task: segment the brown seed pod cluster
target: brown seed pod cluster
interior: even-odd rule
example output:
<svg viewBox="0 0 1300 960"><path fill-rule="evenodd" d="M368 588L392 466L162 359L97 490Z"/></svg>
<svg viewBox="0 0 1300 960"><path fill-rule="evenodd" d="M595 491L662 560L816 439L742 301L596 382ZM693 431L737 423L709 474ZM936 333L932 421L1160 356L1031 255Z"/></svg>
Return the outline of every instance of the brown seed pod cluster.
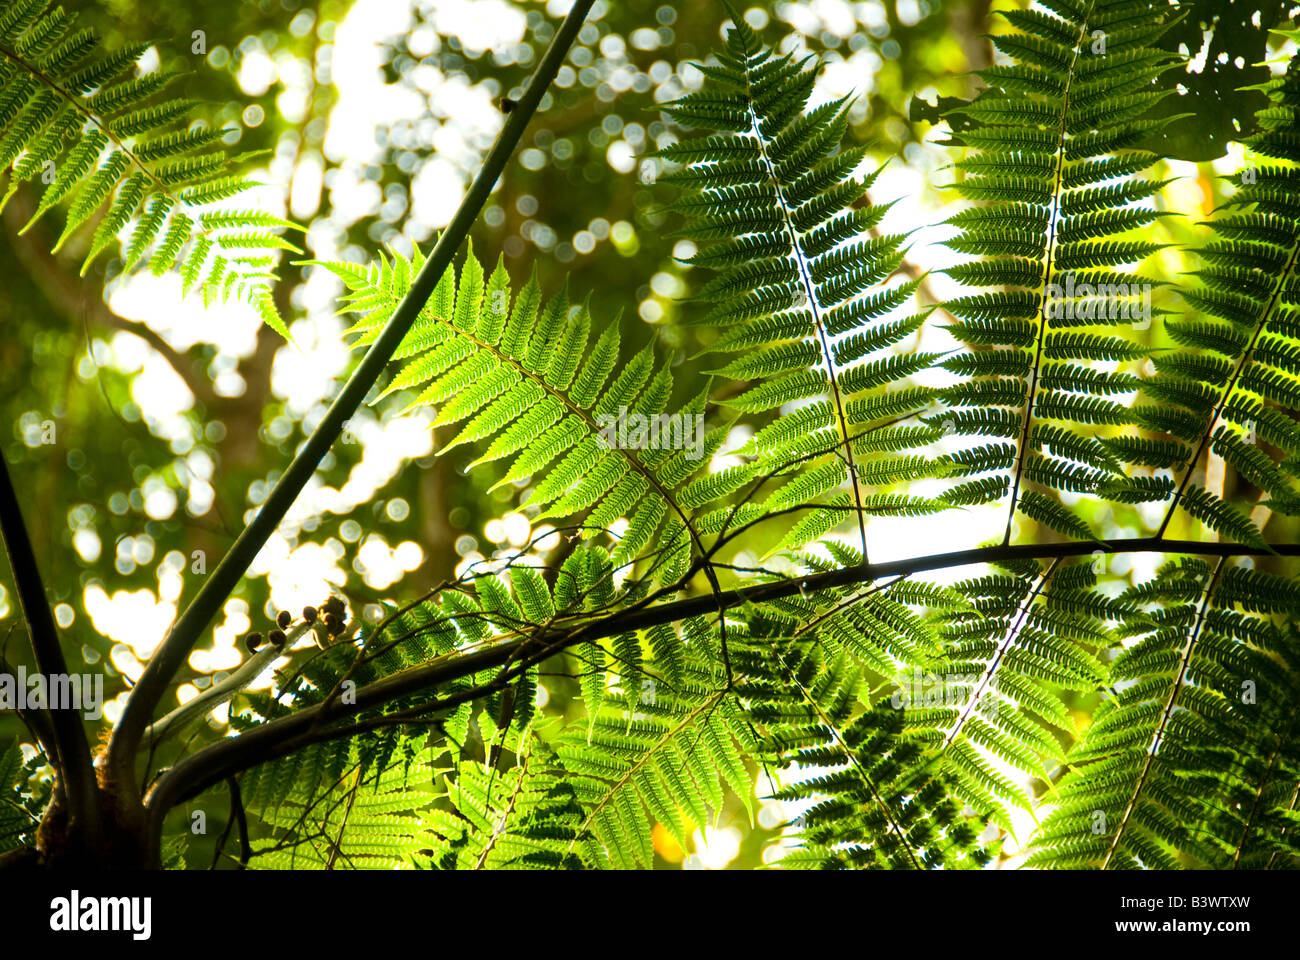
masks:
<svg viewBox="0 0 1300 960"><path fill-rule="evenodd" d="M337 636L343 633L347 627L344 618L346 606L343 600L337 596L331 596L320 606L324 616L324 624L329 636Z"/></svg>
<svg viewBox="0 0 1300 960"><path fill-rule="evenodd" d="M270 630L266 637L273 644L278 648L284 647L287 642L287 636L285 632L291 625L294 618L291 612L287 610L280 610L274 619L275 629ZM255 652L263 641L263 634L257 631L248 633L244 638L244 642L250 652ZM303 609L303 619L309 623L314 622L317 616L317 612L315 608L308 606Z"/></svg>

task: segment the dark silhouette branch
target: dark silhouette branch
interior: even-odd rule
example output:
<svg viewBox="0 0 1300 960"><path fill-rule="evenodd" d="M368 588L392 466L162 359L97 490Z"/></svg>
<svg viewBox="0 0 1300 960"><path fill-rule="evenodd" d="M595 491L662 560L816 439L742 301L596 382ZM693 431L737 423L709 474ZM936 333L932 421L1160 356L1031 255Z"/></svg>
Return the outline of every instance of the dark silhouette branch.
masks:
<svg viewBox="0 0 1300 960"><path fill-rule="evenodd" d="M20 503L10 477L6 459L0 453L0 531L9 561L20 606L28 628L29 638L37 668L47 679L68 673L56 628L21 511ZM98 846L102 836L99 797L88 742L77 704L48 704L38 713L47 712L49 717L48 732L53 741L54 756L50 757L66 786L69 821L82 831L82 838L92 847Z"/></svg>
<svg viewBox="0 0 1300 960"><path fill-rule="evenodd" d="M749 603L760 603L844 586L968 565L1033 559L1054 560L1103 553L1163 553L1221 557L1268 556L1300 557L1300 544L1275 544L1267 548L1232 543L1168 540L1148 538L991 546L887 562L862 564L649 606L644 603L587 623L546 631L470 651L448 655L357 688L352 703L320 703L215 743L181 760L159 779L148 800L152 835L156 838L167 809L235 773L286 755L311 744L356 735L482 696L504 685L518 673L568 647L632 631L676 622ZM352 725L329 727L333 723L486 670L510 665L489 684L427 703L403 714L375 717ZM680 582L686 583L698 572L699 560Z"/></svg>
<svg viewBox="0 0 1300 960"><path fill-rule="evenodd" d="M236 869L244 870L251 859L252 853L248 830L247 819L237 778L231 777L226 781L230 796L231 807L226 824L217 842L210 869L215 870L219 862L232 829L237 825L239 829L240 855Z"/></svg>
<svg viewBox="0 0 1300 960"><path fill-rule="evenodd" d="M240 857L238 869L246 869L252 855L246 815L240 789L236 778L232 777L227 780L231 798L231 810L238 827L240 843Z"/></svg>
<svg viewBox="0 0 1300 960"><path fill-rule="evenodd" d="M135 791L134 770L135 754L142 735L172 678L185 662L197 640L279 524L328 451L378 379L453 259L496 183L585 20L595 0L576 0L513 110L457 212L404 297L323 418L280 479L253 521L247 526L176 623L138 680L110 742L108 757L110 774L121 790Z"/></svg>

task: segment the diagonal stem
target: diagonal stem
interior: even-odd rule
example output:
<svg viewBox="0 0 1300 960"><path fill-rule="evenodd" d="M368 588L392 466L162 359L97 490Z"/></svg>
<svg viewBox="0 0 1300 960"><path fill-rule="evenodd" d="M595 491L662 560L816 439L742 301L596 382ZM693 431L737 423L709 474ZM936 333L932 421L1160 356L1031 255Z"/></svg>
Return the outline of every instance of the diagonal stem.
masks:
<svg viewBox="0 0 1300 960"><path fill-rule="evenodd" d="M1284 752L1291 741L1291 733L1300 714L1300 705L1293 704L1285 732L1275 738L1275 747L1271 754L1266 768L1260 776L1259 785L1249 811L1244 815L1242 832L1234 850L1231 869L1236 870L1240 868L1240 862L1252 829L1256 825L1267 790L1277 782L1275 770ZM1273 861L1270 855L1269 865Z"/></svg>
<svg viewBox="0 0 1300 960"><path fill-rule="evenodd" d="M1007 653L1020 635L1038 599L1063 559L1059 557L1054 559L1046 571L1041 574L1005 635L972 691L967 703L945 739L942 750L947 750L960 734L972 715L985 690L993 681L996 673Z"/></svg>
<svg viewBox="0 0 1300 960"><path fill-rule="evenodd" d="M576 0L513 110L458 210L407 293L313 433L300 450L263 505L172 628L134 688L110 743L108 758L110 774L119 789L138 794L133 771L135 753L143 733L172 678L187 659L195 643L281 521L349 419L361 405L428 300L488 198L593 5L594 0Z"/></svg>
<svg viewBox="0 0 1300 960"><path fill-rule="evenodd" d="M855 505L864 561L868 558L868 547L865 529L865 515L862 508L862 495L845 406L833 353L819 304L817 287L813 280L788 201L782 188L753 104L752 92L747 91L747 111L763 166L771 182L780 209L784 232L789 238L791 253L799 273L802 297L807 301L817 332L836 413L838 430L844 446L844 453ZM747 78L750 71L746 65Z"/></svg>
<svg viewBox="0 0 1300 960"><path fill-rule="evenodd" d="M887 799L880 791L855 749L844 738L840 725L828 715L813 693L782 663L787 679L796 687L808 706L816 715L819 722L849 759L851 765L874 802L886 819L890 832L896 836L914 870L921 870L922 866L917 857L916 845L890 807Z"/></svg>
<svg viewBox="0 0 1300 960"><path fill-rule="evenodd" d="M68 671L16 492L12 483L5 458L0 453L0 527L21 608L26 622L37 669L47 679L57 675L67 676ZM38 715L48 714L49 724L37 720L38 728L47 728L57 755L50 758L65 783L69 822L80 826L90 847L96 847L101 839L100 806L88 740L76 705L68 704L34 711Z"/></svg>
<svg viewBox="0 0 1300 960"><path fill-rule="evenodd" d="M1209 417L1196 450L1188 460L1185 471L1172 500L1156 533L1157 538L1164 535L1185 493L1201 459L1214 436L1214 429L1224 412L1254 354L1257 345L1269 322L1281 306L1281 298L1287 287L1287 282L1295 271L1300 260L1300 241L1291 249L1288 261L1279 276L1256 326L1249 343L1236 363L1219 399Z"/></svg>

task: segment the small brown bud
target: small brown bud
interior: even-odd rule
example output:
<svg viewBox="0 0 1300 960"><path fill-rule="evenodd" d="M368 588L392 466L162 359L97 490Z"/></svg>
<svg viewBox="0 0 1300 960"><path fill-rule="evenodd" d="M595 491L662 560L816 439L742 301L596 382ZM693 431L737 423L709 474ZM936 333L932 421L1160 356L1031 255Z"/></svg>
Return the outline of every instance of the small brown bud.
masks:
<svg viewBox="0 0 1300 960"><path fill-rule="evenodd" d="M322 609L327 613L332 613L338 616L342 616L345 611L345 605L341 598L331 595L322 605Z"/></svg>
<svg viewBox="0 0 1300 960"><path fill-rule="evenodd" d="M336 636L344 632L346 627L343 621L338 618L327 618L326 623L327 629L331 636Z"/></svg>
<svg viewBox="0 0 1300 960"><path fill-rule="evenodd" d="M254 652L262 642L264 636L259 632L251 632L245 636L245 644L250 652Z"/></svg>
<svg viewBox="0 0 1300 960"><path fill-rule="evenodd" d="M305 621L310 624L315 622L317 618L317 609L311 605L303 607L302 616Z"/></svg>
<svg viewBox="0 0 1300 960"><path fill-rule="evenodd" d="M285 633L282 631L277 629L270 632L268 636L269 640L278 647L284 645L287 639Z"/></svg>
<svg viewBox="0 0 1300 960"><path fill-rule="evenodd" d="M279 612L276 620L278 627L282 630L288 629L293 619L291 613L285 609Z"/></svg>

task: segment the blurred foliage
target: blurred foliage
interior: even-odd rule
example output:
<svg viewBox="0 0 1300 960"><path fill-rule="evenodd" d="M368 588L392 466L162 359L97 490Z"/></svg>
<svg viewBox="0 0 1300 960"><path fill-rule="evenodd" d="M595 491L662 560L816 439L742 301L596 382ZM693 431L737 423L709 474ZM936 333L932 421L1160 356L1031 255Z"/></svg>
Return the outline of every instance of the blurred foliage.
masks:
<svg viewBox="0 0 1300 960"><path fill-rule="evenodd" d="M87 609L88 588L105 598L136 597L140 615L158 615L157 602L183 607L309 430L324 407L293 408L270 378L278 357L294 350L266 328L234 350L213 330L187 330L177 346L97 300L94 281L78 284L76 259L51 256L47 227L14 236L36 198L22 189L6 214L0 268L8 283L0 307L4 370L0 399L11 427L3 440L19 488L34 492L26 515L58 616L80 643L86 668L107 671L107 697L123 693L136 658L98 631ZM330 73L337 29L353 7L338 1L137 4L119 0L68 0L63 6L101 34L109 51L138 38L155 38L159 69L181 71L175 94L200 100L199 115L215 126L238 128L225 142L274 154L267 181L286 185L303 158L319 159L323 184L317 201L292 213L355 260L368 259L381 244L428 243L433 228L413 218L410 185L426 165L449 153L457 176L466 184L489 140L471 137L426 88L445 79L480 90L495 104L515 93L550 40L558 9L536 0L482 5L488 13L508 5L524 14L526 28L518 43L501 50L468 49L446 24L445 4L416 0L409 28L380 47L384 79L427 100L425 115L374 130L375 159L365 163L324 149L338 90ZM655 335L679 347L679 383L698 374L687 332L676 329L683 272L652 190L655 166L641 159L672 135L656 105L683 92L677 75L718 41L726 11L711 0L600 3L472 236L476 248L505 260L520 282L534 262L548 291L567 272L576 290L591 291L593 317L623 316L625 356ZM823 17L803 3L753 3L745 17L773 43L789 34L858 93L849 141L877 141L881 154L899 153L921 135L904 113L908 92L932 86L951 94L968 90L960 72L982 62L987 1L911 0L903 3L840 5ZM330 544L354 607L435 584L476 547L488 552L483 525L506 512L517 494L510 487L487 495L463 478L467 452L400 471L360 507L284 530L291 541ZM415 540L425 561L393 588L373 589L355 569L361 544L373 533L392 545ZM160 359L185 381L196 402L176 420L158 421L137 401L137 381ZM330 182L345 173L349 183L372 183L383 202L359 218L338 217ZM360 462L365 445L340 443L320 466L320 483L341 490ZM269 581L258 575L242 582L238 595L255 630L271 618ZM306 81L306 104L294 102L284 81L250 82L250 65L270 59L285 78L298 68ZM286 318L302 315L303 291L286 284L276 297ZM213 670L202 661L178 682L206 688ZM16 606L11 593L0 600L0 630L12 628ZM112 282L122 264L103 257L91 275ZM0 717L0 737L25 733L13 716ZM756 858L762 843L746 838L747 857Z"/></svg>
<svg viewBox="0 0 1300 960"><path fill-rule="evenodd" d="M109 699L126 689L136 658L93 626L86 591L149 593L183 607L198 587L200 564L210 570L323 412L328 396L300 409L272 376L298 349L264 328L243 342L198 329L176 344L119 315L77 278L78 259L48 256L50 237L38 230L15 236L35 198L20 191L0 239L1 408L10 427L1 438L19 489L32 492L24 508L51 598L84 661L69 668L105 671ZM379 48L383 79L427 102L425 113L374 131L373 150L328 150L327 133L340 93L331 74L338 29L354 8L341 0L139 4L125 0L66 0L112 49L131 39L153 37L161 69L182 69L181 92L204 102L209 123L238 126L239 149L272 151L267 179L282 194L304 164L318 163L322 186L291 212L308 226L310 253L366 261L385 243L406 254L414 243L429 245L438 225L416 219L410 185L433 163L467 183L489 141L429 91L452 79L505 110L548 42L561 5L533 0L493 0L484 10L509 8L525 17L523 38L504 49L471 49L444 22L437 0L414 0L410 25ZM490 263L501 253L517 284L536 263L544 291L555 291L565 275L605 323L621 316L625 359L653 337L675 351L675 381L692 385L708 365L685 319L689 272L653 185L658 166L645 156L676 135L657 107L682 93L689 66L716 45L727 13L713 0L610 0L598 6L472 235L474 247ZM822 4L781 2L749 3L744 18L766 42L806 49L855 100L846 145L872 142L875 156L919 164L934 113L908 103L973 93L968 72L991 62L986 33L996 29L989 0L927 0ZM450 576L465 556L498 548L484 529L512 509L518 490L486 492L463 475L472 453L464 449L446 458L421 457L350 508L293 522L283 531L291 542L325 544L346 579L334 584L357 609L421 592ZM146 359L174 370L196 402L167 423L155 420L136 398ZM421 545L424 561L394 584L368 585L358 553L371 534L392 546L409 540ZM1255 62L1265 49L1243 4L1229 0L1210 49ZM320 485L341 491L379 435L363 443L338 443L317 472ZM1219 114L1226 125L1254 101L1225 85L1240 73L1215 69L1188 84L1201 98L1234 98ZM266 630L275 613L266 576L253 576L237 590L253 629ZM277 294L286 319L307 314L309 274L305 268ZM1219 156L1233 131L1222 125L1193 152L1184 146L1164 147L1201 161ZM736 866L756 866L770 832L756 827L743 838ZM1187 42L1218 3L1199 3L1170 41ZM153 771L222 730L200 725L190 742L152 759ZM297 93L279 80L255 83L253 65L270 61L281 77L304 76ZM1188 242L1197 227L1169 217L1157 229L1167 241ZM339 201L361 183L375 199L363 216ZM0 636L10 636L16 620L13 594L0 594ZM1141 528L1134 508L1117 507L1107 522L1116 530ZM338 329L298 322L305 350ZM549 711L562 713L578 685L556 682ZM200 663L178 681L203 689L217 672ZM1220 187L1201 174L1204 213L1218 205ZM681 861L682 851L669 838L655 848L661 864ZM2 716L0 738L27 735L14 716ZM1165 277L1186 268L1180 255L1159 261ZM112 281L121 263L100 262L93 275ZM195 841L188 862L205 863L211 849ZM368 412L357 416L357 434L377 424ZM1274 23L1285 5L1268 3L1263 16ZM8 643L8 659L21 663L20 644Z"/></svg>

